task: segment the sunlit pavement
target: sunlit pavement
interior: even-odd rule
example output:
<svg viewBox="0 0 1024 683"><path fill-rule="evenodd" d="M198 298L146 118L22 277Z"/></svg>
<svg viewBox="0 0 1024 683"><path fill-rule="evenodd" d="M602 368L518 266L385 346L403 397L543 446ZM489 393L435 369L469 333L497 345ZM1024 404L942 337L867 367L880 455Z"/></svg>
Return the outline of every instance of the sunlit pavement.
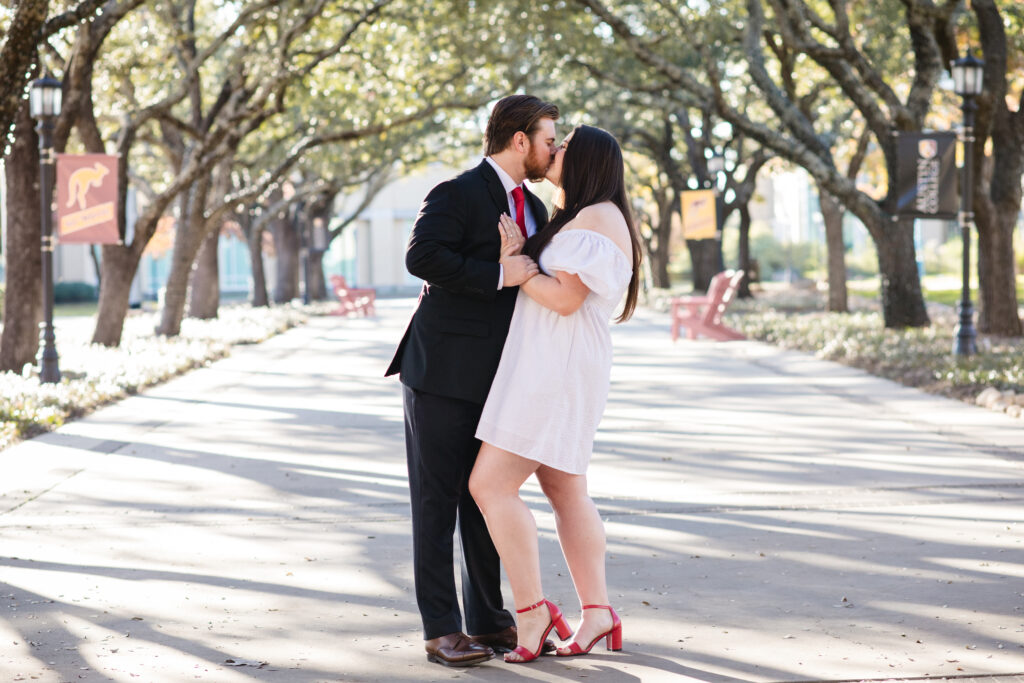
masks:
<svg viewBox="0 0 1024 683"><path fill-rule="evenodd" d="M666 317L648 311L614 330L617 356L609 405L597 442L589 483L609 531L609 586L624 623L624 651L514 666L495 661L461 671L426 663L411 588L410 538L399 384L381 375L411 310L412 301L383 301L376 319L321 318L258 346L237 348L231 357L0 454L0 681L505 681L795 681L998 675L986 681L1024 681L1024 427L1019 420L909 390L846 368L752 343L670 343ZM575 617L577 606L545 502L533 484L523 491L538 517L547 595Z"/></svg>

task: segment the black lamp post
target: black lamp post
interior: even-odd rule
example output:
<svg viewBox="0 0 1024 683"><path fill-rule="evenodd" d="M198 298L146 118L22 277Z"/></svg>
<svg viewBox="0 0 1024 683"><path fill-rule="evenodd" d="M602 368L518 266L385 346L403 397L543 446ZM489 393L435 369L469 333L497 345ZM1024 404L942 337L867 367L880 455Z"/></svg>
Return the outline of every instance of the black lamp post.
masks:
<svg viewBox="0 0 1024 683"><path fill-rule="evenodd" d="M41 240L44 320L40 325L40 349L38 354L40 381L44 383L58 383L61 378L55 341L53 322L54 292L53 273L53 253L55 244L52 222L53 211L52 198L55 176L55 158L52 138L55 119L60 115L62 102L62 83L50 77L46 76L32 82L30 90L30 115L39 122L36 129L39 135L40 165Z"/></svg>
<svg viewBox="0 0 1024 683"><path fill-rule="evenodd" d="M983 90L983 78L984 62L974 56L968 51L966 55L953 61L951 68L955 92L962 97L963 126L962 130L963 152L963 166L961 170L961 209L959 215L963 249L962 268L962 293L959 320L955 333L954 350L955 355L965 357L977 353L976 339L970 290L970 253L971 227L974 221L972 172L974 152L974 126L977 107L975 99Z"/></svg>

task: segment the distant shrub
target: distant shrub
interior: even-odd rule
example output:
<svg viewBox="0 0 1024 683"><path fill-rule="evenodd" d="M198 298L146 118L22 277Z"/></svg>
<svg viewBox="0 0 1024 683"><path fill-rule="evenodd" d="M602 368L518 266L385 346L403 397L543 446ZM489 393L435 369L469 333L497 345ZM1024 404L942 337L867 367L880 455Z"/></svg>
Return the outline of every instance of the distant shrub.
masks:
<svg viewBox="0 0 1024 683"><path fill-rule="evenodd" d="M56 304L78 303L93 302L98 301L98 290L96 286L83 282L59 282L54 284L54 300Z"/></svg>
<svg viewBox="0 0 1024 683"><path fill-rule="evenodd" d="M867 278L879 275L877 253L873 241L869 240L867 242L855 249L847 253L846 258L847 272L849 277L854 278Z"/></svg>
<svg viewBox="0 0 1024 683"><path fill-rule="evenodd" d="M771 280L774 273L792 272L801 275L813 270L819 264L814 245L808 242L781 242L766 228L758 227L751 230L750 241L750 255L758 261L761 280Z"/></svg>

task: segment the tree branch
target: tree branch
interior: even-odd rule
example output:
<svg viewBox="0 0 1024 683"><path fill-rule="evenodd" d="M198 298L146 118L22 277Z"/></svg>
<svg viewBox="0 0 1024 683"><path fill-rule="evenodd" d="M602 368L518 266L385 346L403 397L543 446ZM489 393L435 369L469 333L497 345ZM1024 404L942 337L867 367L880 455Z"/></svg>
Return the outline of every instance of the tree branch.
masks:
<svg viewBox="0 0 1024 683"><path fill-rule="evenodd" d="M47 20L41 28L40 39L45 39L66 28L80 24L94 14L108 0L83 0L80 4L69 10Z"/></svg>
<svg viewBox="0 0 1024 683"><path fill-rule="evenodd" d="M0 51L0 151L5 158L10 146L9 133L13 126L18 111L22 104L30 71L36 59L38 41L37 34L45 22L48 4L47 0L22 0L17 6Z"/></svg>
<svg viewBox="0 0 1024 683"><path fill-rule="evenodd" d="M714 99L712 89L702 84L683 69L663 58L652 50L634 34L625 22L615 15L599 0L575 0L579 4L588 8L597 16L611 27L615 34L619 36L641 61L664 75L671 81L703 101L708 101Z"/></svg>
<svg viewBox="0 0 1024 683"><path fill-rule="evenodd" d="M930 108L935 84L944 68L941 58L942 53L935 32L936 22L944 16L947 24L951 8L949 4L943 9L936 8L930 0L902 0L907 9L906 14L915 60L914 76L905 111L909 116L909 120L904 120L903 112L894 117L901 130L919 130Z"/></svg>
<svg viewBox="0 0 1024 683"><path fill-rule="evenodd" d="M796 105L788 99L771 78L766 68L760 42L765 20L761 0L747 0L748 20L743 40L744 50L751 77L764 95L769 106L793 135L804 146L822 158L828 157L828 151L815 132L813 124Z"/></svg>
<svg viewBox="0 0 1024 683"><path fill-rule="evenodd" d="M848 168L846 173L846 177L854 182L866 157L869 146L871 134L870 128L866 126L857 140L857 145L854 153L850 160Z"/></svg>

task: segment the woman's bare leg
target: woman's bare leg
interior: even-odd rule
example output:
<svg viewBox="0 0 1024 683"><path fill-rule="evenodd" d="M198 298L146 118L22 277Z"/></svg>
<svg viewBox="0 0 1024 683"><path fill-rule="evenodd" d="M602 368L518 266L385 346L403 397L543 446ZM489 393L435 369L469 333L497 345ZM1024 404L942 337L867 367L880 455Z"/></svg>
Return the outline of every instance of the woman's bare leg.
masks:
<svg viewBox="0 0 1024 683"><path fill-rule="evenodd" d="M596 507L588 493L586 476L571 474L542 465L537 469L537 478L554 511L559 541L581 604L609 605L605 568L606 537L603 524ZM583 610L582 620L573 639L584 649L594 638L612 627L613 621L609 610Z"/></svg>
<svg viewBox="0 0 1024 683"><path fill-rule="evenodd" d="M481 447L469 481L469 490L481 511L492 539L507 573L517 610L532 605L544 597L540 574L537 528L533 515L519 495L519 489L529 476L535 472L539 464L484 442ZM531 651L536 650L542 634L550 619L549 611L543 607L517 615L518 643Z"/></svg>

